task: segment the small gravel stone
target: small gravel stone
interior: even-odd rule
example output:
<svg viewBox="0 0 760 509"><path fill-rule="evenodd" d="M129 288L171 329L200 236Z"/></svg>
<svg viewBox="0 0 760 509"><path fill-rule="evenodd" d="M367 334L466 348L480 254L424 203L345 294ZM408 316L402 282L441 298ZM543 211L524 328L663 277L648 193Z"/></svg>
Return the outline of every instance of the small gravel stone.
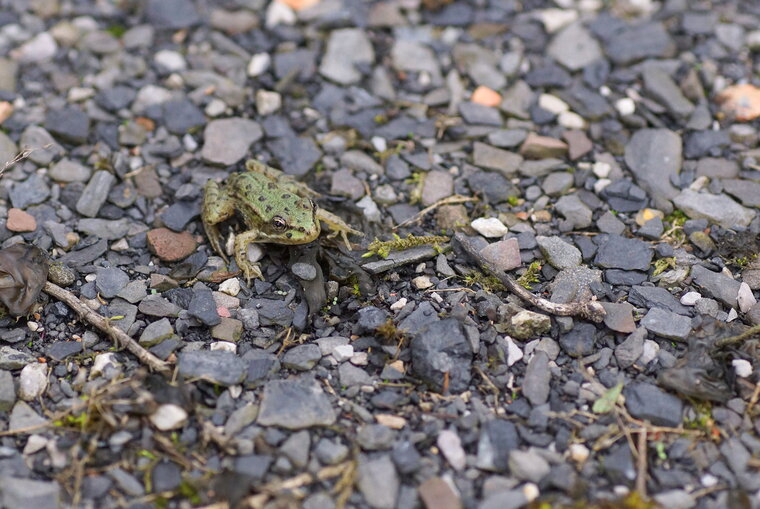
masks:
<svg viewBox="0 0 760 509"><path fill-rule="evenodd" d="M636 382L627 386L623 390L626 408L633 417L647 420L656 425L676 427L680 425L682 421L681 417L683 409L683 403L678 397L665 392L652 384L640 382Z"/></svg>
<svg viewBox="0 0 760 509"><path fill-rule="evenodd" d="M139 339L139 343L143 346L148 347L153 346L171 338L175 337L174 330L170 322L167 318L161 318L163 319L151 323L144 329Z"/></svg>
<svg viewBox="0 0 760 509"><path fill-rule="evenodd" d="M8 210L8 217L6 223L6 228L13 232L31 232L36 230L37 224L34 217L26 212L16 208L12 208Z"/></svg>
<svg viewBox="0 0 760 509"><path fill-rule="evenodd" d="M316 426L329 426L335 422L336 416L328 397L316 383L306 380L288 379L290 380L275 380L268 382L265 386L257 422L263 426L277 426L289 429L301 429Z"/></svg>
<svg viewBox="0 0 760 509"><path fill-rule="evenodd" d="M463 392L468 387L470 380L470 367L472 359L472 350L460 323L455 319L446 319L431 323L417 332L412 343L412 370L417 376L439 392L444 389L444 381L448 381L446 388L453 393ZM399 329L408 327L400 324Z"/></svg>
<svg viewBox="0 0 760 509"><path fill-rule="evenodd" d="M361 79L362 75L356 65L371 64L375 58L373 47L364 30L356 28L345 28L332 31L327 42L327 47L319 71L325 77L340 84L345 85L356 83Z"/></svg>
<svg viewBox="0 0 760 509"><path fill-rule="evenodd" d="M108 197L109 192L116 179L112 173L105 171L98 171L92 177L85 188L76 206L77 212L86 217L92 217L96 216Z"/></svg>
<svg viewBox="0 0 760 509"><path fill-rule="evenodd" d="M537 236L536 241L547 260L552 266L558 269L566 269L575 267L580 265L582 260L581 253L577 248L558 237L553 237Z"/></svg>
<svg viewBox="0 0 760 509"><path fill-rule="evenodd" d="M436 443L438 447L453 469L459 471L466 465L466 454L461 444L461 440L455 431L449 430L442 430L438 435Z"/></svg>
<svg viewBox="0 0 760 509"><path fill-rule="evenodd" d="M688 336L691 330L691 320L687 317L659 308L653 308L641 319L641 325L650 331L663 337L684 341Z"/></svg>
<svg viewBox="0 0 760 509"><path fill-rule="evenodd" d="M521 480L538 483L550 473L551 468L547 461L532 448L527 451L513 450L509 453L509 466L511 474Z"/></svg>
<svg viewBox="0 0 760 509"><path fill-rule="evenodd" d="M519 242L516 238L510 238L508 239L499 241L489 244L482 249L479 254L486 260L493 265L495 270L500 271L510 271L522 265Z"/></svg>
<svg viewBox="0 0 760 509"><path fill-rule="evenodd" d="M188 232L176 233L166 228L158 228L148 231L147 236L148 246L151 252L155 254L158 258L164 261L178 261L187 257L195 251L196 247L196 241Z"/></svg>
<svg viewBox="0 0 760 509"><path fill-rule="evenodd" d="M288 350L282 358L282 365L287 368L302 371L306 371L312 369L321 358L322 356L321 352L318 346L313 344L306 344L297 346Z"/></svg>
<svg viewBox="0 0 760 509"><path fill-rule="evenodd" d="M235 343L239 341L243 332L243 322L234 318L221 317L221 322L211 328L211 336L215 339Z"/></svg>
<svg viewBox="0 0 760 509"><path fill-rule="evenodd" d="M550 390L551 373L548 366L549 360L548 356L544 352L540 351L535 353L528 364L523 382L523 394L534 407L546 403Z"/></svg>
<svg viewBox="0 0 760 509"><path fill-rule="evenodd" d="M176 429L181 429L185 424L188 418L188 412L179 406L171 403L169 404L161 404L149 417L150 422L160 431L166 431Z"/></svg>
<svg viewBox="0 0 760 509"><path fill-rule="evenodd" d="M702 218L726 228L747 227L756 215L755 211L741 206L729 197L723 194L700 193L686 188L674 198L674 204L691 218L696 219Z"/></svg>
<svg viewBox="0 0 760 509"><path fill-rule="evenodd" d="M41 363L33 363L24 367L21 371L19 378L18 396L23 400L29 401L33 401L42 396L47 388L48 382L48 368L47 364Z"/></svg>
<svg viewBox="0 0 760 509"><path fill-rule="evenodd" d="M62 109L48 111L45 121L45 129L59 139L65 142L77 145L86 143L89 133L90 123L89 116L76 106L68 106Z"/></svg>
<svg viewBox="0 0 760 509"><path fill-rule="evenodd" d="M390 456L386 454L372 459L365 456L360 456L358 467L358 474L357 485L368 505L374 509L395 509L399 490L400 480Z"/></svg>
<svg viewBox="0 0 760 509"><path fill-rule="evenodd" d="M597 265L604 268L617 268L625 270L637 270L644 271L648 270L653 254L651 247L645 242L635 239L626 238L619 235L608 235L606 240L602 243L593 262Z"/></svg>
<svg viewBox="0 0 760 509"><path fill-rule="evenodd" d="M508 233L508 229L498 218L478 218L473 220L471 224L472 228L485 237L492 238L497 238L502 237Z"/></svg>
<svg viewBox="0 0 760 509"><path fill-rule="evenodd" d="M212 164L228 166L243 160L251 145L263 137L263 131L257 122L243 118L226 118L209 122L204 131L204 143L201 153L203 159Z"/></svg>
<svg viewBox="0 0 760 509"><path fill-rule="evenodd" d="M733 308L737 306L737 298L741 287L741 283L722 273L717 273L698 265L692 267L691 273L694 283L708 295L722 302L726 305Z"/></svg>
<svg viewBox="0 0 760 509"><path fill-rule="evenodd" d="M178 370L181 375L187 378L200 378L219 385L228 386L241 383L245 377L247 370L247 363L233 353L225 351L191 351L189 352L181 352L178 356Z"/></svg>
<svg viewBox="0 0 760 509"><path fill-rule="evenodd" d="M50 168L48 174L51 179L60 182L88 182L92 174L92 170L88 167L77 162L66 158L63 158Z"/></svg>
<svg viewBox="0 0 760 509"><path fill-rule="evenodd" d="M583 229L592 225L592 210L584 203L580 199L576 194L561 196L555 205L555 208L566 220L560 224L560 230L567 231L577 229Z"/></svg>

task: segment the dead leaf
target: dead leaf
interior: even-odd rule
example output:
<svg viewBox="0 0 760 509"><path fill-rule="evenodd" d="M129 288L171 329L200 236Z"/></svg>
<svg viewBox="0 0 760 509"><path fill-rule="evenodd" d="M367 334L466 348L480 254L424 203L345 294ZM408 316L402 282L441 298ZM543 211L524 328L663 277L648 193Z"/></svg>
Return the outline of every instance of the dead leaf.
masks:
<svg viewBox="0 0 760 509"><path fill-rule="evenodd" d="M23 244L17 244L4 249L0 249L0 302L7 308L9 313L14 316L23 316L30 312L33 305L37 300L47 279L49 265L46 254L39 247Z"/></svg>

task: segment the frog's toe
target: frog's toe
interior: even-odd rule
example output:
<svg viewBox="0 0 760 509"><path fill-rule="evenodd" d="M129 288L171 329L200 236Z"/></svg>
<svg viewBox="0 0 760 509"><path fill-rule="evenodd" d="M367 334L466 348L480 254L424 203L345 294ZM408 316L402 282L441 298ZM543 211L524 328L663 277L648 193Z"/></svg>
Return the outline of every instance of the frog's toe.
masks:
<svg viewBox="0 0 760 509"><path fill-rule="evenodd" d="M248 285L252 279L263 279L263 275L261 271L259 263L247 262L241 265L241 269Z"/></svg>

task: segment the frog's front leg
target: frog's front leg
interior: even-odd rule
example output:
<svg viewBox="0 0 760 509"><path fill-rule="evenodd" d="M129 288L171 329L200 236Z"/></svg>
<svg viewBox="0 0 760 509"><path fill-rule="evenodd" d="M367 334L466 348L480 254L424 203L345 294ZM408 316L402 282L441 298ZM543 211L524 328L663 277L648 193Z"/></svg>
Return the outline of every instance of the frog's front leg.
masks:
<svg viewBox="0 0 760 509"><path fill-rule="evenodd" d="M221 243L221 237L217 225L233 216L235 212L234 202L223 187L221 189L216 181L209 180L204 187L204 195L203 199L201 217L205 232L213 249L227 262L228 260Z"/></svg>
<svg viewBox="0 0 760 509"><path fill-rule="evenodd" d="M249 244L257 241L258 235L257 231L245 231L236 236L234 245L235 257L236 263L243 272L247 282L250 283L250 279L264 279L258 263L250 261L247 253Z"/></svg>
<svg viewBox="0 0 760 509"><path fill-rule="evenodd" d="M348 234L363 236L363 233L354 229L339 217L336 215L326 210L319 208L316 215L319 220L327 224L332 233L328 234L328 238L332 238L339 234L340 234L347 248L351 251L351 246L348 240Z"/></svg>

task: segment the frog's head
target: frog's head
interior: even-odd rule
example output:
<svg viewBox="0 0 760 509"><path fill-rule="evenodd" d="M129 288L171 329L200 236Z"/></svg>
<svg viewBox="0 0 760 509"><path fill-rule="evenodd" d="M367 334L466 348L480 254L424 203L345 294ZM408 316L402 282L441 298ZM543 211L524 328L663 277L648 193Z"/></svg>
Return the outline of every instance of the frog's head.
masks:
<svg viewBox="0 0 760 509"><path fill-rule="evenodd" d="M317 217L317 206L310 198L302 198L277 207L259 226L260 231L259 238L281 244L305 244L314 240L320 235L320 223Z"/></svg>

